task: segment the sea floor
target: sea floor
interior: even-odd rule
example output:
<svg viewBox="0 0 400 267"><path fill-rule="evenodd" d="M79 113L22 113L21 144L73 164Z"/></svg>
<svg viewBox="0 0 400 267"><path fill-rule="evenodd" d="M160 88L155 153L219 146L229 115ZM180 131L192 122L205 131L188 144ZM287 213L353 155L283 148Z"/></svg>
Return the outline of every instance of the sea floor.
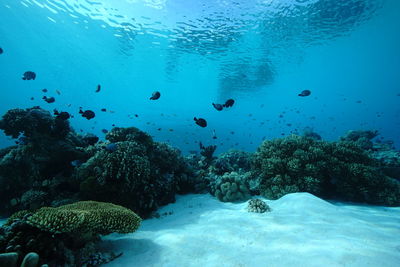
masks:
<svg viewBox="0 0 400 267"><path fill-rule="evenodd" d="M139 230L133 234L125 235L114 234L104 237L104 249L123 252L121 256L105 266L202 266L292 266L374 266L400 266L400 207L392 208L373 206L361 206L344 203L330 203L307 193L293 193L274 201L266 200L273 211L261 214L246 212L247 203L222 203L209 194L178 196L176 203L165 206L159 210L161 217L143 221Z"/></svg>

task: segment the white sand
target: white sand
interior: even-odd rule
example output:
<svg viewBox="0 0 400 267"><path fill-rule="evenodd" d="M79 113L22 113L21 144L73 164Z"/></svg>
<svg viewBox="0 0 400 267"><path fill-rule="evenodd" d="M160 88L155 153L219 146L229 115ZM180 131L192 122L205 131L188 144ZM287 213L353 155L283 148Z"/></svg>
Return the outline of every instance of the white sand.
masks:
<svg viewBox="0 0 400 267"><path fill-rule="evenodd" d="M110 235L104 238L104 247L124 255L105 266L217 266L364 266L384 267L389 266L400 266L400 208L391 208L371 206L359 206L340 203L332 204L307 193L296 193L287 195L278 200L272 201L266 200L273 212L260 214L246 212L247 203L223 203L208 195L195 195L177 196L177 202L159 209L160 214L173 211L173 215L167 215L157 219L144 220L138 232L127 235Z"/></svg>

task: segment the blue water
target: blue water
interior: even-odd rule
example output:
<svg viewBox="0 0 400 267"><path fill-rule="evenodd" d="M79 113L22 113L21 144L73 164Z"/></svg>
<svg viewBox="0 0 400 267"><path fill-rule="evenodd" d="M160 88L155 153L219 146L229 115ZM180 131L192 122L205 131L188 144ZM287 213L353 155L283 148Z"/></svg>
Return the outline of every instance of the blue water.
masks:
<svg viewBox="0 0 400 267"><path fill-rule="evenodd" d="M12 108L23 108L39 105L49 110L67 111L76 116L70 120L75 130L105 136L100 130L118 126L135 126L153 135L156 140L168 142L185 152L198 149L197 141L218 146L217 153L232 148L254 151L263 140L301 132L304 127L311 127L325 139L334 140L351 129L377 129L385 139L393 140L400 148L400 0L270 0L262 1L154 0L150 1L112 0L93 1L79 0L2 0L0 4L0 46L5 51L0 56L0 115ZM223 103L228 97L236 100L234 107L217 112L210 103ZM96 118L89 121L78 115L79 107L96 111ZM35 71L38 77L33 81L22 81L21 76L27 70ZM194 123L193 117L206 118L209 127L201 128ZM9 146L13 141L0 133L0 147ZM152 91L161 91L161 99L149 101ZM54 96L57 102L49 104L42 100L43 95ZM311 90L311 96L302 98L296 95L306 89ZM98 84L102 87L100 93L94 93ZM45 95L42 91L43 87L49 90ZM218 138L213 140L213 129ZM101 112L100 108L106 108L108 112Z"/></svg>

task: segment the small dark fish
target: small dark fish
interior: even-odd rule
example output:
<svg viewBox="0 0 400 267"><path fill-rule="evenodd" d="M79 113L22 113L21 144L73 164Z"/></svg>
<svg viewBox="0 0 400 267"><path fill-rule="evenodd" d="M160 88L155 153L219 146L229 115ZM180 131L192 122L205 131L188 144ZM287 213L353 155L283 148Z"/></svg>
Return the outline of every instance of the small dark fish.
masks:
<svg viewBox="0 0 400 267"><path fill-rule="evenodd" d="M156 129L159 131L160 131L163 129L161 128Z"/></svg>
<svg viewBox="0 0 400 267"><path fill-rule="evenodd" d="M207 126L207 122L206 120L202 118L198 118L198 120L195 116L194 119L195 123L201 127L203 127L203 128Z"/></svg>
<svg viewBox="0 0 400 267"><path fill-rule="evenodd" d="M356 101L356 103L360 103L359 104L363 102L361 100L357 100L359 101Z"/></svg>
<svg viewBox="0 0 400 267"><path fill-rule="evenodd" d="M96 93L100 92L101 88L101 86L99 83L97 86L96 92L95 90Z"/></svg>
<svg viewBox="0 0 400 267"><path fill-rule="evenodd" d="M232 107L235 101L232 99L228 99L223 106L224 107Z"/></svg>
<svg viewBox="0 0 400 267"><path fill-rule="evenodd" d="M2 48L0 46L0 54L4 54L2 53L4 52Z"/></svg>
<svg viewBox="0 0 400 267"><path fill-rule="evenodd" d="M305 97L310 95L311 93L311 91L309 90L304 90L299 94L298 95L298 96Z"/></svg>
<svg viewBox="0 0 400 267"><path fill-rule="evenodd" d="M41 90L43 91L41 92L47 93L49 91L45 88Z"/></svg>
<svg viewBox="0 0 400 267"><path fill-rule="evenodd" d="M84 112L81 108L79 112L82 116L82 117L87 118L85 119L89 120L95 117L95 113L94 112L90 110L85 110Z"/></svg>
<svg viewBox="0 0 400 267"><path fill-rule="evenodd" d="M106 112L107 111L106 108L102 108L101 110L102 112Z"/></svg>
<svg viewBox="0 0 400 267"><path fill-rule="evenodd" d="M106 129L102 129L102 131L101 129L102 133L106 134L107 132L108 134L108 130Z"/></svg>
<svg viewBox="0 0 400 267"><path fill-rule="evenodd" d="M216 110L221 111L223 109L223 105L222 104L218 104L212 103L213 106Z"/></svg>
<svg viewBox="0 0 400 267"><path fill-rule="evenodd" d="M56 89L56 93L59 95L61 95L61 91L57 90Z"/></svg>
<svg viewBox="0 0 400 267"><path fill-rule="evenodd" d="M34 100L34 97L31 97L30 100Z"/></svg>
<svg viewBox="0 0 400 267"><path fill-rule="evenodd" d="M109 152L113 152L117 150L118 148L117 144L113 143L109 143L111 144L108 144L103 148Z"/></svg>
<svg viewBox="0 0 400 267"><path fill-rule="evenodd" d="M54 114L56 117L57 118L63 120L68 120L70 118L70 114L67 112L59 112L58 110L54 109Z"/></svg>
<svg viewBox="0 0 400 267"><path fill-rule="evenodd" d="M214 128L213 130L213 134L212 138L215 139L217 139L216 133Z"/></svg>
<svg viewBox="0 0 400 267"><path fill-rule="evenodd" d="M31 71L28 71L24 73L22 79L25 80L35 80L36 76L36 74L35 73Z"/></svg>
<svg viewBox="0 0 400 267"><path fill-rule="evenodd" d="M115 124L112 124L112 127L115 127Z"/></svg>
<svg viewBox="0 0 400 267"><path fill-rule="evenodd" d="M134 114L135 117L139 117L139 115L138 114Z"/></svg>
<svg viewBox="0 0 400 267"><path fill-rule="evenodd" d="M153 91L151 98L150 96L150 100L156 100L160 98L160 92L156 91L154 93Z"/></svg>
<svg viewBox="0 0 400 267"><path fill-rule="evenodd" d="M41 99L43 99L48 103L54 103L55 102L55 98L53 97L49 97L43 96L43 98Z"/></svg>
<svg viewBox="0 0 400 267"><path fill-rule="evenodd" d="M71 166L76 167L80 167L78 166L82 165L83 162L79 160L74 160L72 161L71 162Z"/></svg>

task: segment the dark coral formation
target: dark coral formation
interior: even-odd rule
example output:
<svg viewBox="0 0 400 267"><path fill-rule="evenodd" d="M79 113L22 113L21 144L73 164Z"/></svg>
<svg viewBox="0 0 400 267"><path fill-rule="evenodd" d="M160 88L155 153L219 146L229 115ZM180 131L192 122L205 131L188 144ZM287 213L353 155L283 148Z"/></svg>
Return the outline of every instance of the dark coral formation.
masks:
<svg viewBox="0 0 400 267"><path fill-rule="evenodd" d="M373 144L372 139L379 135L378 131L374 130L375 131L369 130L364 131L362 130L351 130L345 135L340 138L341 141L346 141L351 142L359 146L364 150L368 150L373 148Z"/></svg>
<svg viewBox="0 0 400 267"><path fill-rule="evenodd" d="M40 257L40 264L46 263L52 266L82 266L86 265L93 266L108 262L119 255L111 253L101 253L97 246L99 240L99 235L114 232L118 232L122 233L133 232L139 227L141 219L134 213L126 208L109 203L103 203L91 201L87 202L79 202L57 208L42 208L35 212L20 212L10 217L5 225L0 228L0 251L9 252L15 252L21 255L25 255L34 250Z"/></svg>
<svg viewBox="0 0 400 267"><path fill-rule="evenodd" d="M132 127L130 128L115 128L107 134L106 139L116 145L117 149L114 151L109 151L104 149L100 149L85 163L80 166L77 170L77 179L81 181L80 186L81 197L84 199L90 199L102 201L110 201L130 208L142 216L147 216L158 207L174 201L179 181L183 181L187 180L187 166L179 151L165 144L154 142L150 136L136 128Z"/></svg>
<svg viewBox="0 0 400 267"><path fill-rule="evenodd" d="M375 160L364 150L360 146L349 141L333 142L319 141L309 138L297 136L291 136L286 138L269 141L265 141L258 149L254 163L255 171L260 177L260 191L262 195L271 198L278 198L288 193L299 192L308 192L323 197L337 197L345 200L385 205L400 205L400 183L382 174L379 170Z"/></svg>
<svg viewBox="0 0 400 267"><path fill-rule="evenodd" d="M33 139L45 137L60 139L66 137L70 130L69 121L54 117L49 112L38 107L31 107L33 108L21 109L12 109L7 112L0 121L0 129L3 130L6 135L16 138L22 134L26 137Z"/></svg>
<svg viewBox="0 0 400 267"><path fill-rule="evenodd" d="M6 148L0 151L0 200L3 204L0 209L0 215L22 209L26 209L35 208L49 204L56 199L62 199L76 191L76 186L69 178L73 170L73 166L71 166L71 161L85 156L77 147L85 145L81 138L73 132L69 125L69 122L53 116L48 112L37 107L26 109L14 109L7 112L0 121L0 127L6 135L16 138L23 134L22 140L19 145Z"/></svg>
<svg viewBox="0 0 400 267"><path fill-rule="evenodd" d="M224 173L229 172L237 171L242 172L242 171L246 172L251 170L251 163L253 159L252 157L252 153L236 150L230 150L230 151L220 154L214 161L211 167L211 171L219 175L223 175Z"/></svg>

